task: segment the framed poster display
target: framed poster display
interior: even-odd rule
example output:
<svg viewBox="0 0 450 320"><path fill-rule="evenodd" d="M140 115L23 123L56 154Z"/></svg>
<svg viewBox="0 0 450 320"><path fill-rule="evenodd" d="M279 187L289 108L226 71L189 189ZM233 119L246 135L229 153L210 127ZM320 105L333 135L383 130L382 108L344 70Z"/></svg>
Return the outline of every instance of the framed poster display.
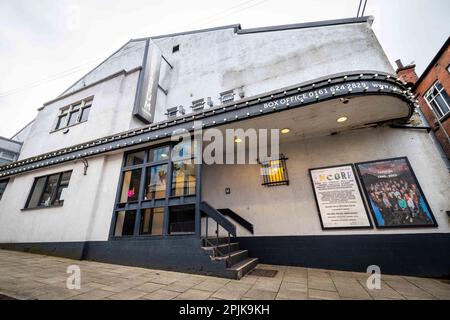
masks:
<svg viewBox="0 0 450 320"><path fill-rule="evenodd" d="M363 188L374 219L377 227L382 228L417 227L436 227L437 223L409 162L406 157L395 158L364 162L355 164Z"/></svg>
<svg viewBox="0 0 450 320"><path fill-rule="evenodd" d="M361 190L356 177L356 173L352 164L346 164L342 165L309 169L310 176L321 223L322 229L336 229L359 228L372 228L372 223L368 214L365 202L362 197Z"/></svg>

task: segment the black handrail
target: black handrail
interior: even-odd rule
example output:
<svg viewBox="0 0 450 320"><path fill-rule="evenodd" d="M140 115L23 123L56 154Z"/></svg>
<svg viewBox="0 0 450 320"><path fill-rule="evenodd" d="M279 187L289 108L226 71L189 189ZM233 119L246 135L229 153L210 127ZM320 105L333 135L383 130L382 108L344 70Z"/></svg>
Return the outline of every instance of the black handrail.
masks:
<svg viewBox="0 0 450 320"><path fill-rule="evenodd" d="M219 212L226 216L228 216L232 219L238 223L252 234L254 234L254 229L253 224L248 221L242 217L232 210L228 208L223 208L225 209L217 209Z"/></svg>
<svg viewBox="0 0 450 320"><path fill-rule="evenodd" d="M215 221L223 228L232 235L236 237L236 226L227 219L223 214L213 207L208 203L204 201L200 203L200 210Z"/></svg>
<svg viewBox="0 0 450 320"><path fill-rule="evenodd" d="M206 225L205 223L206 231L206 235L204 240L205 244L213 247L213 257L215 257L217 253L222 256L227 255L230 260L231 254L231 246L230 235L236 236L236 226L227 219L226 220L225 216L218 211L207 202L200 202L200 209L206 216ZM219 225L227 231L227 253L222 252L219 248ZM216 243L211 242L208 237L208 223L210 217L216 222ZM229 259L226 264L230 263Z"/></svg>

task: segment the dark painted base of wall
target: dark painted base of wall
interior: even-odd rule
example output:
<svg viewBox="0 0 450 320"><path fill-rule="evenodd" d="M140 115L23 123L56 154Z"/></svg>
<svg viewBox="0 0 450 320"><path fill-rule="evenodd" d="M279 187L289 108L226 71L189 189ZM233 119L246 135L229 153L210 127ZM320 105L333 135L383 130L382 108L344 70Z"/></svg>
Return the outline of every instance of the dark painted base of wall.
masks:
<svg viewBox="0 0 450 320"><path fill-rule="evenodd" d="M238 241L242 247L249 250L252 256L259 258L260 263L340 270L349 271L366 272L368 265L378 265L382 273L386 274L450 278L450 233L429 233L423 234L371 235L352 235L294 236L256 237L239 237Z"/></svg>
<svg viewBox="0 0 450 320"><path fill-rule="evenodd" d="M237 238L241 248L249 250L252 257L258 257L261 263L364 272L369 265L379 265L382 273L428 277L450 277L450 233L427 234L377 235L341 235L256 237L241 237ZM117 264L227 277L231 277L222 261L213 261L201 248L201 242L199 238L181 236L155 239L122 240L82 242L46 243L18 243L0 244L0 248L35 253L66 257L74 259L84 259Z"/></svg>

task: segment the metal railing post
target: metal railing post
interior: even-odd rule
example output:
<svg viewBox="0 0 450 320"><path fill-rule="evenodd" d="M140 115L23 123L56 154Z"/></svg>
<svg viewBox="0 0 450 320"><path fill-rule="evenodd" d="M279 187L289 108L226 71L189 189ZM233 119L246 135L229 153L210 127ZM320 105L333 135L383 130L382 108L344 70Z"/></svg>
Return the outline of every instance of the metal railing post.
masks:
<svg viewBox="0 0 450 320"><path fill-rule="evenodd" d="M208 241L208 222L209 218L210 217L206 216L206 220L205 225L206 225L205 238L205 246Z"/></svg>
<svg viewBox="0 0 450 320"><path fill-rule="evenodd" d="M230 236L230 232L228 232L228 256L230 260L231 257L231 251Z"/></svg>
<svg viewBox="0 0 450 320"><path fill-rule="evenodd" d="M216 244L218 247L219 243L219 225L217 221L216 223Z"/></svg>

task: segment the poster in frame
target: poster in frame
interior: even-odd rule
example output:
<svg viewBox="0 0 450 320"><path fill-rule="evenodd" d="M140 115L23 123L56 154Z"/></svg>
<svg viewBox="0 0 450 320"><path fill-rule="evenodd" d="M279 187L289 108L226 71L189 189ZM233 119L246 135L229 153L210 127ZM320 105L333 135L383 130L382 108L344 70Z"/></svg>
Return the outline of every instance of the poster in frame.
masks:
<svg viewBox="0 0 450 320"><path fill-rule="evenodd" d="M322 230L351 229L372 229L373 225L368 212L367 207L362 195L362 191L357 179L357 175L353 164L343 164L331 166L309 169L309 173Z"/></svg>
<svg viewBox="0 0 450 320"><path fill-rule="evenodd" d="M431 227L437 227L438 225L407 157L393 158L363 162L355 164L364 192L377 228L408 228Z"/></svg>

